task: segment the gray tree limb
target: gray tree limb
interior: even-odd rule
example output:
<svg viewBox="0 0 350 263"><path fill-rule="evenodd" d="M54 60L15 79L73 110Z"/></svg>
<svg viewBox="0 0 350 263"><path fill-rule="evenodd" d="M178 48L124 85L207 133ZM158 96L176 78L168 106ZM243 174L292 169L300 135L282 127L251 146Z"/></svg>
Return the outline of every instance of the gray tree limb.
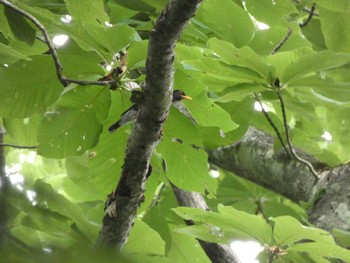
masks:
<svg viewBox="0 0 350 263"><path fill-rule="evenodd" d="M202 240L198 240L201 246L205 252L212 262L223 263L239 263L241 262L230 247L227 245L208 242ZM196 208L204 210L210 210L204 198L200 193L185 191L176 187L175 185L171 184L175 195L178 202L181 206ZM190 221L186 221L187 225L194 225L194 222Z"/></svg>
<svg viewBox="0 0 350 263"><path fill-rule="evenodd" d="M144 197L144 187L149 167L150 159L154 149L160 140L163 124L167 117L172 98L174 49L175 43L184 28L188 22L194 15L201 0L171 0L159 16L150 35L149 42L148 55L146 65L146 84L144 90L144 99L140 107L137 120L129 137L121 178L116 189L110 197L109 204L106 211L108 211L103 218L103 226L97 244L105 246L114 247L118 250L121 250L126 241L132 227L138 208Z"/></svg>
<svg viewBox="0 0 350 263"><path fill-rule="evenodd" d="M288 158L283 151L275 152L273 146L273 138L265 133L254 128L250 128L241 141L232 145L209 151L209 160L216 165L260 185L289 198L296 202L305 201L303 202L313 201L317 196L317 201L309 211L309 218L310 222L323 229L330 230L333 228L338 228L346 231L350 231L350 196L349 192L350 186L350 165L346 164L332 169L319 162L314 158L300 151L297 153L314 165L322 179L316 181L309 169L303 164L293 159Z"/></svg>

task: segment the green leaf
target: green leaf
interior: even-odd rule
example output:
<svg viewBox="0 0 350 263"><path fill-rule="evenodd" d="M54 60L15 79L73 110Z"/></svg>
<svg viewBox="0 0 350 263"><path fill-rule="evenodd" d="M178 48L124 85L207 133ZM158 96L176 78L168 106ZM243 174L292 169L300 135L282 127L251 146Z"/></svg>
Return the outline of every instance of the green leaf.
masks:
<svg viewBox="0 0 350 263"><path fill-rule="evenodd" d="M12 9L12 8L5 6L4 9L4 13L8 20L8 23L15 37L19 40L25 42L29 45L33 45L35 38L36 34L36 30L33 29L33 28L27 21L22 14L20 14Z"/></svg>
<svg viewBox="0 0 350 263"><path fill-rule="evenodd" d="M145 65L146 57L147 57L148 41L146 40L142 41L133 41L128 49L128 68L136 68L141 67Z"/></svg>
<svg viewBox="0 0 350 263"><path fill-rule="evenodd" d="M162 197L156 205L151 206L147 209L143 219L151 228L157 231L166 244L165 250L166 256L171 262L177 262L192 263L195 258L197 262L206 263L211 262L206 255L196 239L190 236L175 232L176 227L177 228L186 226L185 222L172 211L171 209L178 206L177 200L175 199L173 191L169 185L162 190Z"/></svg>
<svg viewBox="0 0 350 263"><path fill-rule="evenodd" d="M8 134L9 134L16 144L21 145L33 146L37 145L37 137L36 139L37 131L38 127L42 117L38 115L34 115L29 118L21 119L4 118L4 125Z"/></svg>
<svg viewBox="0 0 350 263"><path fill-rule="evenodd" d="M70 14L73 18L75 20L82 22L82 24L95 24L99 23L104 25L105 21L109 22L109 18L107 14L105 12L104 6L104 2L101 0L86 0L82 1L78 0L65 0L66 6Z"/></svg>
<svg viewBox="0 0 350 263"><path fill-rule="evenodd" d="M210 86L212 82L214 85L220 84L230 86L241 83L252 83L256 82L261 83L265 83L264 79L256 72L249 68L232 65L228 65L224 63L217 59L209 58L205 58L201 59L187 61L183 61L185 69L195 69L200 71L203 75L203 80L206 84Z"/></svg>
<svg viewBox="0 0 350 263"><path fill-rule="evenodd" d="M3 45L5 44L0 43L0 63L3 64L11 64L19 60L30 60L30 58L21 53L9 46Z"/></svg>
<svg viewBox="0 0 350 263"><path fill-rule="evenodd" d="M201 149L202 145L200 137L196 129L187 118L174 108L172 108L165 126L164 131L165 135L163 140L157 148L157 151L162 154L166 164L166 173L171 182L182 189L204 193L209 185L209 189L213 189L212 185L213 179L209 177L207 165L207 155L205 151ZM178 154L174 154L175 151Z"/></svg>
<svg viewBox="0 0 350 263"><path fill-rule="evenodd" d="M349 89L350 90L348 83L341 82L337 81L327 78L321 78L317 76L310 77L304 77L296 80L289 83L288 87L293 88L297 91L300 89L311 89L311 93L314 93L318 99L322 99L329 102L333 99L335 103L340 102L348 102L350 99ZM317 94L322 95L317 97Z"/></svg>
<svg viewBox="0 0 350 263"><path fill-rule="evenodd" d="M308 74L316 72L330 69L339 67L346 64L350 62L350 54L340 53L334 53L330 51L323 51L321 52L316 52L306 56L302 57L293 63L286 67L283 77L283 82L289 82L292 80L296 80Z"/></svg>
<svg viewBox="0 0 350 263"><path fill-rule="evenodd" d="M198 124L198 125L206 127L218 127L224 132L228 132L235 129L239 126L233 122L229 114L216 104L209 98L207 97L207 93L205 90L197 94L193 93L191 95L193 99L192 101L185 103L187 107Z"/></svg>
<svg viewBox="0 0 350 263"><path fill-rule="evenodd" d="M134 253L142 253L154 255L164 255L165 251L165 243L157 232L151 228L145 223L139 219L135 219L135 224L132 229L125 248L126 251Z"/></svg>
<svg viewBox="0 0 350 263"><path fill-rule="evenodd" d="M214 33L217 38L233 43L235 46L240 47L248 43L252 37L254 33L254 27L248 13L240 6L238 6L235 2L228 0L222 0L219 5L216 0L208 0L203 2L198 11L195 18L206 26Z"/></svg>
<svg viewBox="0 0 350 263"><path fill-rule="evenodd" d="M273 55L267 56L266 59L267 63L273 65L276 70L276 76L280 79L284 72L287 67L288 66L296 61L301 58L308 55L313 53L312 49L308 48L297 48L299 49L294 49L289 51L279 52Z"/></svg>
<svg viewBox="0 0 350 263"><path fill-rule="evenodd" d="M349 12L350 10L350 2L346 0L329 1L327 0L316 0L315 2L319 5L333 11L342 12Z"/></svg>
<svg viewBox="0 0 350 263"><path fill-rule="evenodd" d="M115 25L111 27L95 26L89 26L89 27L85 34L81 36L84 37L90 38L90 39L94 46L98 48L102 52L110 54L115 54L129 45L133 39L137 37L137 34L134 29L127 25L123 24L121 25Z"/></svg>
<svg viewBox="0 0 350 263"><path fill-rule="evenodd" d="M287 251L297 251L301 253L305 253L305 252L311 255L315 255L319 257L340 259L345 262L349 262L350 260L350 251L334 244L323 243L317 242L311 242L313 243L308 243L298 244L294 245L287 249Z"/></svg>
<svg viewBox="0 0 350 263"><path fill-rule="evenodd" d="M266 30L257 30L251 42L250 40L249 46L257 53L261 55L269 55L273 50L276 46L278 46L285 37L288 32L288 28L285 27L280 24L276 24L278 25L273 26ZM300 29L298 24L288 24L293 31L293 32L286 42L282 46L276 54L280 52L286 51L290 51L295 50L299 48L311 48L312 46L310 42L300 33ZM279 68L275 66L276 70Z"/></svg>
<svg viewBox="0 0 350 263"><path fill-rule="evenodd" d="M0 107L0 115L4 117L19 118L23 118L28 117L36 113L44 112L48 106L52 105L59 97L63 89L62 85L57 79L52 58L49 56L42 55L40 56L34 56L31 61L20 61L11 65L7 68L3 67L0 68L0 73L2 80L2 86L0 90L0 96L1 100Z"/></svg>
<svg viewBox="0 0 350 263"><path fill-rule="evenodd" d="M105 119L109 108L110 100L110 94L108 88L104 87L88 86L78 86L63 95L58 102L53 112L47 112L39 127L38 134L38 153L46 157L55 158L63 158L68 156L77 155L92 147L97 143L99 134L102 129L101 121Z"/></svg>
<svg viewBox="0 0 350 263"><path fill-rule="evenodd" d="M82 210L78 205L74 204L67 199L63 196L55 192L53 188L49 185L40 180L37 180L34 186L34 190L35 190L38 196L38 200L41 201L46 202L48 207L51 211L56 212L67 217L72 219L75 223L81 232L89 241L94 242L96 239L97 234L99 230L99 226L94 224L86 218Z"/></svg>
<svg viewBox="0 0 350 263"><path fill-rule="evenodd" d="M263 243L268 243L272 234L270 226L259 216L251 215L237 210L231 207L227 207L220 205L218 207L219 213L198 209L183 207L179 207L172 210L186 220L192 220L196 223L197 227L189 227L178 230L178 232L187 233L211 242L229 242L236 238L254 239Z"/></svg>
<svg viewBox="0 0 350 263"><path fill-rule="evenodd" d="M325 8L319 7L321 19L321 26L327 47L331 50L338 52L350 52L350 34L349 30L350 24L350 19L349 12L338 12L329 10ZM349 5L349 3L346 4Z"/></svg>
<svg viewBox="0 0 350 263"><path fill-rule="evenodd" d="M335 237L337 241L341 246L346 247L350 247L350 233L346 231L340 230L342 229L335 229L337 228L333 229L332 233Z"/></svg>
<svg viewBox="0 0 350 263"><path fill-rule="evenodd" d="M224 94L212 100L215 102L224 103L228 103L234 101L241 101L254 93L265 91L268 88L261 85L246 83L245 84L237 85L231 87L227 87L223 93L225 93Z"/></svg>
<svg viewBox="0 0 350 263"><path fill-rule="evenodd" d="M289 245L305 239L312 240L315 242L321 242L329 245L330 246L335 244L334 240L330 234L324 230L311 227L303 226L299 221L292 217L288 216L282 216L278 217L269 219L274 222L274 238L278 246Z"/></svg>
<svg viewBox="0 0 350 263"><path fill-rule="evenodd" d="M244 2L248 11L254 18L260 22L266 23L271 27L276 25L285 23L288 17L292 15L298 14L298 11L293 3L288 1L281 1L259 0L248 0Z"/></svg>
<svg viewBox="0 0 350 263"><path fill-rule="evenodd" d="M228 42L216 39L217 38L211 38L208 42L211 48L215 53L219 55L221 60L227 64L239 66L247 68L253 70L266 80L267 83L270 83L274 81L273 77L275 73L274 67L265 63L260 56L259 56L250 48L246 46L238 49L232 44Z"/></svg>
<svg viewBox="0 0 350 263"><path fill-rule="evenodd" d="M117 183L121 173L121 168L124 161L124 153L126 149L127 140L129 132L129 126L124 126L120 128L112 134L107 130L110 125L115 122L124 111L128 108L129 104L125 104L126 98L122 93L116 92L112 92L112 102L108 116L108 117L104 122L104 127L99 139L98 144L87 153L83 155L79 156L70 157L66 159L66 165L67 173L72 182L81 190L88 194L84 195L87 201L98 200L104 200L107 193L111 192ZM81 197L74 195L74 198L80 200Z"/></svg>

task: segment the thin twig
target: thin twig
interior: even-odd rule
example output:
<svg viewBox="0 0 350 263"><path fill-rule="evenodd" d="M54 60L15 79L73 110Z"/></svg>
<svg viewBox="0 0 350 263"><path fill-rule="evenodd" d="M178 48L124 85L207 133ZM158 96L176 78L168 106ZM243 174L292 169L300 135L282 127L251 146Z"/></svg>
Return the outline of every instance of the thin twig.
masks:
<svg viewBox="0 0 350 263"><path fill-rule="evenodd" d="M73 83L85 86L86 85L93 85L104 86L108 86L112 85L116 83L116 80L112 79L114 80L102 81L98 81L80 80L65 78L68 84Z"/></svg>
<svg viewBox="0 0 350 263"><path fill-rule="evenodd" d="M310 13L313 12L313 17L314 16L319 17L320 16L318 12L314 12L309 8L305 7L302 9L304 12Z"/></svg>
<svg viewBox="0 0 350 263"><path fill-rule="evenodd" d="M56 70L56 74L59 80L65 88L69 83L74 83L82 85L93 85L106 86L115 84L118 80L100 81L79 80L71 79L66 77L62 74L63 68L62 64L59 59L57 52L51 39L44 25L39 22L36 18L22 9L14 5L6 0L0 0L0 3L8 7L27 18L34 24L38 27L42 34L44 39L40 38L40 41L46 43L49 49L49 52L53 58Z"/></svg>
<svg viewBox="0 0 350 263"><path fill-rule="evenodd" d="M280 92L281 90L279 84L275 86L276 88L276 92L280 102L283 119L284 128L285 128L286 139L291 153L295 159L304 164L308 167L310 171L317 181L318 179L319 181L319 176L315 169L314 168L311 163L304 159L299 156L295 151L291 142L289 128L288 126L286 114L284 102Z"/></svg>
<svg viewBox="0 0 350 263"><path fill-rule="evenodd" d="M63 67L59 59L53 43L50 38L46 29L35 17L18 7L6 0L0 0L0 3L12 9L18 13L29 19L32 22L39 28L42 33L43 36L52 56L55 64L57 76L62 84L66 87L68 84L66 81L66 79L62 74Z"/></svg>
<svg viewBox="0 0 350 263"><path fill-rule="evenodd" d="M278 129L268 114L265 110L262 103L258 97L258 94L254 93L253 96L254 98L259 104L261 106L262 112L269 123L274 130L282 146L287 154L290 155L288 150Z"/></svg>
<svg viewBox="0 0 350 263"><path fill-rule="evenodd" d="M313 4L309 13L308 18L304 22L299 24L299 25L301 28L307 25L311 20L314 14L315 9L316 7L316 3L313 3Z"/></svg>
<svg viewBox="0 0 350 263"><path fill-rule="evenodd" d="M36 146L27 146L17 145L5 143L0 143L0 147L9 147L21 149L35 149L38 147Z"/></svg>
<svg viewBox="0 0 350 263"><path fill-rule="evenodd" d="M278 45L272 50L271 55L274 55L285 43L291 35L293 31L291 28L288 28L288 31L286 35Z"/></svg>

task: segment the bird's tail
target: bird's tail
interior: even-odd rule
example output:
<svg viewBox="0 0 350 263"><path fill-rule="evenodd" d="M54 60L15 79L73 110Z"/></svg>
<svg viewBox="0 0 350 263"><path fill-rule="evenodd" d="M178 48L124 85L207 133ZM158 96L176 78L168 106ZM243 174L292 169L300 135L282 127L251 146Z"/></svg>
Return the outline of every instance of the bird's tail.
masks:
<svg viewBox="0 0 350 263"><path fill-rule="evenodd" d="M118 128L122 126L120 119L119 121L118 121L110 126L108 129L108 131L112 133L113 132L117 130Z"/></svg>

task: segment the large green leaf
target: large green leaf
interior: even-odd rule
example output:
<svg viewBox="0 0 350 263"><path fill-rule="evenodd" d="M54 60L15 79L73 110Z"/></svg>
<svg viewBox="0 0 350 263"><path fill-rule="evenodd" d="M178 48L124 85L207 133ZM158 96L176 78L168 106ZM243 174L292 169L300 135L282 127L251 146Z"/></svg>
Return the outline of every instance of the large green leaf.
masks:
<svg viewBox="0 0 350 263"><path fill-rule="evenodd" d="M89 25L89 27L84 28L80 22L81 21L73 21L71 25L61 24L63 25L58 25L59 30L64 30L69 36L73 38L76 42L83 50L96 52L102 58L108 61L112 59L113 55L119 51L127 47L134 38L138 38L135 30L125 24L108 27L104 25Z"/></svg>
<svg viewBox="0 0 350 263"><path fill-rule="evenodd" d="M38 127L42 117L38 115L34 115L29 118L21 119L5 118L4 121L4 125L8 134L9 134L16 144L21 145L26 145L33 146L37 145L37 137L36 139L37 131Z"/></svg>
<svg viewBox="0 0 350 263"><path fill-rule="evenodd" d="M179 232L189 234L198 238L213 242L221 243L222 242L227 243L237 238L254 239L263 243L269 243L271 238L272 232L270 227L260 216L252 215L237 210L231 207L227 207L220 205L218 207L219 213L192 208L180 207L173 209L178 215L187 220L195 221L197 226L189 227L181 229L178 229Z"/></svg>
<svg viewBox="0 0 350 263"><path fill-rule="evenodd" d="M344 102L348 102L350 99L350 87L348 83L344 83L327 78L322 79L316 75L311 77L306 77L298 79L289 83L289 87L296 89L312 89L312 91L322 96L318 96L317 99L322 99L323 95L325 101L331 102L332 99L335 103Z"/></svg>
<svg viewBox="0 0 350 263"><path fill-rule="evenodd" d="M321 6L333 11L342 12L349 12L350 10L350 2L346 0L329 1L327 0L315 0L316 3Z"/></svg>
<svg viewBox="0 0 350 263"><path fill-rule="evenodd" d="M321 26L327 47L331 50L338 52L350 52L350 34L349 30L350 24L349 7L346 12L338 12L323 8L320 7L321 22ZM333 0L328 2L334 2ZM349 5L349 3L346 4Z"/></svg>
<svg viewBox="0 0 350 263"><path fill-rule="evenodd" d="M177 200L175 199L173 191L168 184L162 191L162 198L147 210L143 218L143 219L150 227L158 232L161 237L166 243L165 249L166 257L172 262L177 262L192 263L194 258L198 262L208 263L210 261L196 239L190 236L175 232L175 229L186 225L184 221L174 213L171 209L178 206Z"/></svg>
<svg viewBox="0 0 350 263"><path fill-rule="evenodd" d="M81 208L77 205L71 202L63 196L55 192L53 188L49 185L40 180L37 180L34 186L34 190L35 190L38 196L39 201L42 202L47 203L48 208L52 211L60 214L73 220L78 228L81 232L88 240L92 242L96 239L97 233L99 229L99 226L93 223L86 218Z"/></svg>
<svg viewBox="0 0 350 263"><path fill-rule="evenodd" d="M235 129L239 126L234 123L230 117L230 115L219 106L213 102L210 98L207 97L207 93L205 90L197 94L192 93L193 99L191 102L187 102L186 105L187 107L198 124L198 125L208 127L218 127L224 132L228 132Z"/></svg>
<svg viewBox="0 0 350 263"><path fill-rule="evenodd" d="M286 250L289 251L296 251L302 254L304 253L308 253L310 255L315 255L319 257L328 258L340 259L344 262L349 262L350 260L350 251L334 244L316 243L305 243L303 244L297 244Z"/></svg>
<svg viewBox="0 0 350 263"><path fill-rule="evenodd" d="M70 14L73 18L75 20L82 22L82 24L98 24L96 23L104 24L105 22L109 22L109 18L107 14L105 12L104 5L104 1L102 0L86 0L82 1L78 0L65 0L66 6Z"/></svg>
<svg viewBox="0 0 350 263"><path fill-rule="evenodd" d="M266 83L272 83L274 80L274 76L275 70L272 66L265 63L260 56L257 55L253 50L246 46L241 48L242 49L237 49L234 45L228 42L216 39L217 38L211 38L208 42L211 48L215 53L219 55L221 60L231 65L235 65L248 68L256 72L268 82Z"/></svg>
<svg viewBox="0 0 350 263"><path fill-rule="evenodd" d="M137 219L133 227L125 247L125 251L136 253L142 253L154 255L165 255L165 243L157 232L151 228L145 223L139 219Z"/></svg>
<svg viewBox="0 0 350 263"><path fill-rule="evenodd" d="M4 11L4 13L8 20L8 23L14 35L18 40L26 42L29 46L33 44L35 39L36 31L27 21L22 14L19 13L13 10L12 8L5 6Z"/></svg>
<svg viewBox="0 0 350 263"><path fill-rule="evenodd" d="M7 68L3 67L0 68L0 74L2 82L2 85L0 89L0 115L4 117L19 118L23 118L28 117L36 113L40 113L45 111L47 107L54 103L62 92L63 87L56 77L53 60L50 56L40 55L42 56L34 56L31 61L19 61L16 63L11 65Z"/></svg>
<svg viewBox="0 0 350 263"><path fill-rule="evenodd" d="M185 69L194 69L198 70L203 73L203 80L207 85L211 85L211 83L217 85L218 83L223 85L230 86L240 83L255 83L253 82L263 83L265 82L263 78L258 73L253 70L249 68L226 64L217 59L209 58L205 58L201 59L184 61L183 62Z"/></svg>
<svg viewBox="0 0 350 263"><path fill-rule="evenodd" d="M318 71L328 70L334 68L339 67L346 64L350 62L350 54L342 53L334 53L330 51L323 51L321 52L316 52L306 56L299 58L298 60L286 67L285 71L283 75L283 82L290 82L291 80L295 80L300 78L311 73L311 74Z"/></svg>
<svg viewBox="0 0 350 263"><path fill-rule="evenodd" d="M269 55L281 42L286 36L288 32L288 28L285 27L279 24L273 26L266 30L260 30L256 31L255 35L251 42L248 44L256 53L265 55ZM291 35L285 43L281 47L276 54L280 52L294 50L300 48L304 48L308 47L311 48L311 44L303 35L299 33L300 31L299 25L295 24L289 24L291 29L294 29ZM279 70L276 66L276 70Z"/></svg>
<svg viewBox="0 0 350 263"><path fill-rule="evenodd" d="M122 113L128 108L129 104L126 104L126 97L122 95L124 93L114 92L112 94L112 103L108 117L104 122L103 132L100 134L98 144L87 153L83 155L79 156L70 157L66 159L66 167L68 176L76 187L85 192L84 197L85 199L90 201L98 199L101 200L105 200L107 194L114 190L121 172L121 168L124 160L124 154L126 147L127 139L129 132L129 126L124 126L120 128L115 132L111 134L106 128L116 121ZM73 194L75 199L81 200L81 196L77 196L74 192Z"/></svg>
<svg viewBox="0 0 350 263"><path fill-rule="evenodd" d="M299 241L307 239L307 240L311 240L315 242L321 242L325 244L332 245L336 245L332 237L329 233L324 230L305 226L302 225L299 221L292 217L288 216L283 216L279 217L270 219L274 222L273 230L274 228L274 238L277 244L277 245L281 246L286 245L290 245Z"/></svg>
<svg viewBox="0 0 350 263"><path fill-rule="evenodd" d="M105 87L87 86L78 86L64 94L57 103L54 111L47 112L39 127L38 134L38 153L46 157L55 158L63 158L68 156L77 155L92 147L97 143L99 134L102 129L101 123L106 117L110 103L110 96L109 89Z"/></svg>
<svg viewBox="0 0 350 263"><path fill-rule="evenodd" d="M172 107L168 119L164 128L164 138L156 150L164 157L166 165L166 173L171 182L183 189L204 193L207 188L212 189L213 179L209 177L207 165L207 154L202 148L201 140L198 132L188 119L175 109ZM174 154L175 151L178 154Z"/></svg>
<svg viewBox="0 0 350 263"><path fill-rule="evenodd" d="M294 15L298 13L298 11L293 3L289 1L281 1L259 0L248 0L244 2L248 11L254 18L260 22L267 23L271 28L277 24L283 24L287 20L289 16Z"/></svg>
<svg viewBox="0 0 350 263"><path fill-rule="evenodd" d="M21 53L9 46L0 43L0 63L3 64L11 64L17 61L22 59L25 60L30 60L30 58Z"/></svg>
<svg viewBox="0 0 350 263"><path fill-rule="evenodd" d="M248 13L244 10L242 6L238 6L235 2L228 0L221 0L219 5L216 0L208 0L203 2L198 11L196 15L195 19L201 22L219 38L225 40L234 44L235 46L240 47L244 45L249 42L252 37L254 33L254 27Z"/></svg>

